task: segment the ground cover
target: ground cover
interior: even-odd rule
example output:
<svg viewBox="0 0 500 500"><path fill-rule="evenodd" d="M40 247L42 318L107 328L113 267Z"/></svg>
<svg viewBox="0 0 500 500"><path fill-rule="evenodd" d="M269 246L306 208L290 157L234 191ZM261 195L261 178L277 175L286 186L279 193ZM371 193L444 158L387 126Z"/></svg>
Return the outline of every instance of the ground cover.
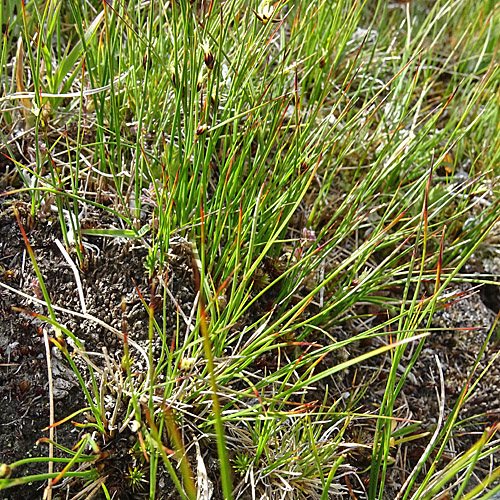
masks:
<svg viewBox="0 0 500 500"><path fill-rule="evenodd" d="M2 25L0 280L0 486L2 498L218 498L486 499L500 491L498 426L500 407L498 357L499 196L498 189L500 84L500 4L494 1L350 2L116 2L0 2Z"/></svg>

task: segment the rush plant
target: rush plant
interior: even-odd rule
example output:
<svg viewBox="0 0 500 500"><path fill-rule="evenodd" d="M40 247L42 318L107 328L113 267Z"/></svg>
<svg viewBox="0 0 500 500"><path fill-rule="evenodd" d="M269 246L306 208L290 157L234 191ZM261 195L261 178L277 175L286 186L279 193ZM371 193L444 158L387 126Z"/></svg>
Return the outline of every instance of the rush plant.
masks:
<svg viewBox="0 0 500 500"><path fill-rule="evenodd" d="M173 492L181 498L344 498L389 499L486 498L497 489L498 468L485 469L498 453L497 423L485 424L485 414L470 417L477 443L462 444L459 456L449 457L450 446L460 441L461 411L491 367L480 364L496 330L493 324L456 402L446 399L445 369L437 351L435 370L439 413L418 421L401 410L416 364L444 330L432 319L462 297L459 283L496 285L496 278L485 272L471 274L466 265L496 247L500 217L497 179L500 156L499 101L500 3L438 0L432 2L226 1L14 1L0 4L2 83L0 126L10 196L18 200L28 193L29 211L18 219L42 294L38 299L5 281L1 289L23 299L22 309L51 327L46 339L62 350L87 399L77 426L93 429L63 458L43 457L58 472L10 477L18 466L40 461L41 456L1 465L0 489L36 481L80 477L72 493L112 496L110 475L118 458L103 455L109 442L124 461L125 484L138 495L155 499ZM113 245L128 252L144 249L143 267L150 290L136 286L135 303L147 311L147 325L129 324L125 297L110 306L121 310L121 321L111 325L88 310L52 305L34 243L39 227L57 226L77 290L85 293L79 277L98 267L98 254ZM116 340L100 353L90 352L62 322L69 316L98 326ZM176 293L184 287L191 295L183 302ZM45 496L58 493L49 481ZM49 425L68 429L67 420Z"/></svg>

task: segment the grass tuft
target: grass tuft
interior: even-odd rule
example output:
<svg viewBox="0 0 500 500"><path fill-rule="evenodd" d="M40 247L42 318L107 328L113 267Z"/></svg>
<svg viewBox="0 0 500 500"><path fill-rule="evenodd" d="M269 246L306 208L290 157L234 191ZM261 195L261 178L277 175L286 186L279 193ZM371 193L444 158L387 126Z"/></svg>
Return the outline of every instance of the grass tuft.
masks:
<svg viewBox="0 0 500 500"><path fill-rule="evenodd" d="M445 0L414 2L241 1L49 2L14 0L0 3L1 41L0 148L5 199L10 199L31 264L19 271L19 287L8 281L13 272L0 265L2 290L20 301L12 310L44 324L51 395L50 343L62 353L83 394L81 406L55 419L52 399L50 421L39 426L49 431L49 457L27 457L0 465L0 490L48 480L45 498L57 497L61 483L74 498L86 496L153 498L174 494L182 498L351 498L413 500L490 498L498 489L498 447L496 413L470 409L484 384L492 384L498 350L497 319L484 327L482 313L471 314L473 325L445 323L456 304L472 309L475 285L497 287L497 247L500 216L497 179L500 156L499 95L500 3ZM134 277L129 291L109 292L104 314L87 307L94 284L113 278L99 274L103 261L130 256L118 274ZM73 270L68 275L78 293L74 303L57 300L58 260ZM73 449L58 442L54 429L75 437ZM41 241L55 240L58 256L50 261ZM30 465L47 462L48 473L30 474ZM132 269L134 255L142 255L139 269ZM419 404L434 408L422 415Z"/></svg>

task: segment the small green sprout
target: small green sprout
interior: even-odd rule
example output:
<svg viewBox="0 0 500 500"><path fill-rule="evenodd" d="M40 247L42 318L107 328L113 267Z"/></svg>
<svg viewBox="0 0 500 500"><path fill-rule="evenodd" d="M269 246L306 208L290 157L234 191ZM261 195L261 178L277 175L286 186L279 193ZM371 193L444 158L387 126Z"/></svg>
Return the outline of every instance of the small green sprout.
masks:
<svg viewBox="0 0 500 500"><path fill-rule="evenodd" d="M242 476L246 473L252 461L252 459L247 453L243 452L237 452L235 457L233 461L234 470Z"/></svg>
<svg viewBox="0 0 500 500"><path fill-rule="evenodd" d="M129 473L126 477L129 484L131 488L134 492L137 491L143 490L146 482L148 482L145 476L147 472L140 466L138 465L134 467L129 467Z"/></svg>

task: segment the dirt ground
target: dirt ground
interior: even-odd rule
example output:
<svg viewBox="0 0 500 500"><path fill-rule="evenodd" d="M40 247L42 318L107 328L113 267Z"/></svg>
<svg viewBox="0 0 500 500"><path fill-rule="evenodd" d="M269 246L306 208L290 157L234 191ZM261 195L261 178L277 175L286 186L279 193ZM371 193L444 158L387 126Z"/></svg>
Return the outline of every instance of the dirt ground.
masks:
<svg viewBox="0 0 500 500"><path fill-rule="evenodd" d="M47 456L48 446L36 441L49 433L43 430L49 423L49 406L46 349L43 336L44 325L40 320L13 308L47 314L42 306L11 290L18 290L30 297L42 297L12 206L16 202L51 298L55 305L81 313L81 306L73 272L54 241L61 237L56 219L50 216L38 220L29 228L27 200L0 196L0 280L5 286L0 287L0 462L10 463L26 457ZM424 421L423 428L432 430L438 420L440 381L437 356L441 365L445 382L445 418L455 403L495 319L500 303L498 288L491 286L475 289L464 285L450 290L450 305L435 314L431 333L400 397L397 417ZM89 242L94 245L82 281L88 310L96 317L119 330L125 316L132 340L146 346L148 317L138 292L148 301L151 288L144 268L145 248L130 241L96 238ZM492 360L493 365L486 373L459 416L464 420L445 454L452 457L470 447L486 427L500 419L500 365L493 361L499 351L499 334L494 333L477 370L478 375ZM116 499L145 498L140 489L132 490L128 476L134 463L129 450L134 438L127 428L110 441L99 445L112 453L102 468L109 477L106 484ZM52 346L51 354L54 382L55 422L86 406L82 391L74 374L56 348ZM102 353L104 349L119 364L122 351L121 339L98 323L60 312L61 322L80 339L89 353ZM355 371L358 385L364 368L371 386L364 396L361 411L373 411L380 403L390 363L376 359L365 367L350 370L334 379L339 391L350 392ZM185 311L190 311L194 300L192 273L180 250L172 246L174 257L169 279L170 287L177 302ZM426 440L416 440L400 450L396 456L387 498L396 493L426 446ZM36 482L1 492L0 499L41 498L45 483ZM56 441L70 449L76 444L84 431L66 423L55 429ZM216 450L204 447L205 461L210 465L208 473L216 488L213 499L219 498ZM165 471L159 474L158 498L177 498ZM76 482L64 481L54 492L54 498L66 498L69 493L75 494L82 486ZM14 476L47 472L47 464L41 463L17 468ZM468 273L480 270L495 271L495 261L482 262L470 261ZM370 345L351 345L345 355L350 356L379 347L377 339ZM353 457L352 465L362 470L368 457ZM168 334L175 328L175 314L171 314L166 330ZM412 354L412 346L403 362L407 362ZM348 336L356 332L345 330L341 334ZM355 439L359 429L354 428L351 435ZM127 310L122 312L123 299ZM167 306L175 311L173 302ZM355 485L360 491L364 485Z"/></svg>

